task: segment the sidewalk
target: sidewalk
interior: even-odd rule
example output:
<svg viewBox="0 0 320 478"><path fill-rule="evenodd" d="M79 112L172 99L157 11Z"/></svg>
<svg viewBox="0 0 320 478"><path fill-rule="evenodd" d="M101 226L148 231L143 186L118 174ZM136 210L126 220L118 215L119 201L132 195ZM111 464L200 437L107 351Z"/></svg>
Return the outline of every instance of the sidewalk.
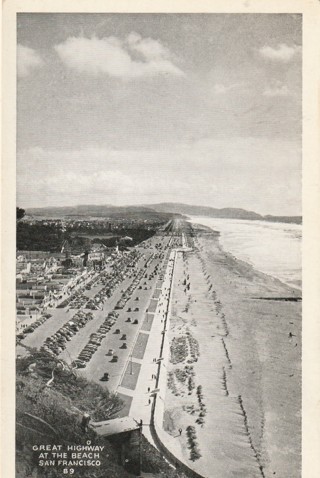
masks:
<svg viewBox="0 0 320 478"><path fill-rule="evenodd" d="M159 368L163 366L162 361L156 361L159 357L163 336L163 332L169 296L168 291L171 286L170 274L172 267L171 263L169 262L166 269L161 292L150 332L149 337L136 387L132 395L133 397L129 415L135 419L143 421L143 433L150 443L156 447L150 431L150 424L153 396L152 392L155 390ZM121 392L125 390L121 388ZM173 253L170 253L171 258Z"/></svg>

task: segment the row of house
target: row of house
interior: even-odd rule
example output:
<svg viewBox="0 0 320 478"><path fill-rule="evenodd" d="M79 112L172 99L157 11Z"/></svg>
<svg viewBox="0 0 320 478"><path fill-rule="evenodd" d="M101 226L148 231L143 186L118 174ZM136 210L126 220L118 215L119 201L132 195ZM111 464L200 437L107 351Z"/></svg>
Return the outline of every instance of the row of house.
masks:
<svg viewBox="0 0 320 478"><path fill-rule="evenodd" d="M54 253L39 251L17 251L16 260L16 328L17 334L28 326L50 307L55 307L73 292L76 288L89 281L95 275L97 270L102 270L108 262L118 255L118 248L108 248L99 243L92 245L89 251L73 256L69 247L65 245L61 253Z"/></svg>

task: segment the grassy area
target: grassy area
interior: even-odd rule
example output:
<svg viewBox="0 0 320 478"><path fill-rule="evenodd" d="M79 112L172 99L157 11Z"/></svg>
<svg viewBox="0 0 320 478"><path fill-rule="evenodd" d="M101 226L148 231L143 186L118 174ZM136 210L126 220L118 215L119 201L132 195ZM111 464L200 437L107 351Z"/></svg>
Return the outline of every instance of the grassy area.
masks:
<svg viewBox="0 0 320 478"><path fill-rule="evenodd" d="M146 331L150 331L153 323L154 315L150 314L146 314L142 325L141 330Z"/></svg>
<svg viewBox="0 0 320 478"><path fill-rule="evenodd" d="M149 335L143 333L139 333L137 340L132 353L133 358L139 359L143 359L149 336Z"/></svg>
<svg viewBox="0 0 320 478"><path fill-rule="evenodd" d="M121 383L121 386L129 389L134 390L136 386L140 371L141 366L139 363L133 362L132 363L128 363L126 370Z"/></svg>
<svg viewBox="0 0 320 478"><path fill-rule="evenodd" d="M122 406L121 400L98 385L89 382L77 376L64 364L48 354L40 352L34 352L28 356L17 360L16 399L16 422L17 478L25 477L27 471L36 470L38 477L47 476L51 478L60 477L62 472L61 467L39 467L39 453L32 449L33 445L41 444L46 445L60 444L65 447L71 444L85 444L87 440L91 440L92 445L105 445L104 452L101 456L101 466L95 469L91 467L78 467L76 471L77 475L82 478L101 478L106 476L113 478L121 476L125 478L131 476L117 464L117 453L107 441L100 438L89 428L87 432L82 431L81 424L83 413L87 411L93 420L104 420L112 417ZM48 381L54 377L53 382L48 386Z"/></svg>

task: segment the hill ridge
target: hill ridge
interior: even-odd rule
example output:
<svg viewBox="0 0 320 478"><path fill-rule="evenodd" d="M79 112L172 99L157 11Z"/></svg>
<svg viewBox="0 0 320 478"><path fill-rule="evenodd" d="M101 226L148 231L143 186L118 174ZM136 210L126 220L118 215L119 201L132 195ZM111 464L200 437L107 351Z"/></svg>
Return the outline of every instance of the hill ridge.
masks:
<svg viewBox="0 0 320 478"><path fill-rule="evenodd" d="M59 215L57 216L95 215L99 216L121 214L138 214L167 213L185 215L203 216L215 218L243 219L246 220L260 220L272 222L281 222L302 224L302 216L270 215L262 215L253 211L240 208L228 207L220 208L216 208L209 206L202 206L176 202L163 202L161 203L117 206L112 204L100 205L87 205L85 204L73 206L56 206L37 208L26 208L27 214L36 215L47 216Z"/></svg>

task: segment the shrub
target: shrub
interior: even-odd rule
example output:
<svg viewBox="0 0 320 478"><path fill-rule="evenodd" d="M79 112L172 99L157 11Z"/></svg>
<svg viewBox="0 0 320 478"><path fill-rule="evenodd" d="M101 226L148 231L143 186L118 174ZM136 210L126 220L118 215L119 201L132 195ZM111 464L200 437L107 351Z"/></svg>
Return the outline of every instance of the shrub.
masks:
<svg viewBox="0 0 320 478"><path fill-rule="evenodd" d="M196 440L196 432L194 427L192 426L188 426L186 430L188 445L189 450L190 448L190 458L193 462L201 457L201 455L198 448L198 444Z"/></svg>

